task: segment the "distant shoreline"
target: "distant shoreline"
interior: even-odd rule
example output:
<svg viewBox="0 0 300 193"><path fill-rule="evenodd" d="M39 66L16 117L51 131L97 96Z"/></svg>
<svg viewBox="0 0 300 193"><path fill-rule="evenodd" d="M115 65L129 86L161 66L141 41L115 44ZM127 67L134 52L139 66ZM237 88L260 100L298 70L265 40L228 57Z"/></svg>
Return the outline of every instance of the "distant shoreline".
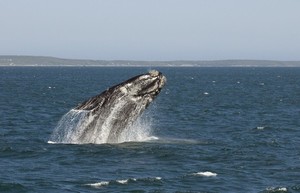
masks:
<svg viewBox="0 0 300 193"><path fill-rule="evenodd" d="M293 61L259 60L216 60L206 61L202 60L196 61L188 60L166 61L141 61L119 60L95 60L73 59L65 59L53 57L37 56L28 56L6 55L0 55L0 67L58 67L300 67L300 61Z"/></svg>
<svg viewBox="0 0 300 193"><path fill-rule="evenodd" d="M246 66L229 66L225 65L221 66L197 66L199 65L191 66L182 66L172 65L166 66L158 65L160 66L154 65L145 66L139 65L121 65L117 66L111 65L1 65L0 63L0 68L5 67L9 68L18 67L25 67L23 68L32 67L39 67L44 68L49 67L64 67L69 68L76 67L87 68L92 67L105 68L139 68L148 67L153 68L157 67L164 68L299 68L300 66L300 65L295 65L275 66L260 66L256 65Z"/></svg>

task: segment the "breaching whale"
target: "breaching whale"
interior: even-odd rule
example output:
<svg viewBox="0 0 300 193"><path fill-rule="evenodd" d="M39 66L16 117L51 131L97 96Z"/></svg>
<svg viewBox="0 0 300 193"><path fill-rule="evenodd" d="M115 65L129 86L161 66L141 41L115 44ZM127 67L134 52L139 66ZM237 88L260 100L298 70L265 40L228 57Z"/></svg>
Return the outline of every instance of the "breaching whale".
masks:
<svg viewBox="0 0 300 193"><path fill-rule="evenodd" d="M119 135L127 128L131 126L159 93L166 82L166 78L160 71L152 70L147 73L136 76L112 87L80 104L69 112L71 118L78 121L74 124L68 125L65 123L62 129L62 123L55 130L50 140L54 142L71 143L97 143L99 142L114 143L118 142ZM65 120L62 118L61 122L68 122Z"/></svg>

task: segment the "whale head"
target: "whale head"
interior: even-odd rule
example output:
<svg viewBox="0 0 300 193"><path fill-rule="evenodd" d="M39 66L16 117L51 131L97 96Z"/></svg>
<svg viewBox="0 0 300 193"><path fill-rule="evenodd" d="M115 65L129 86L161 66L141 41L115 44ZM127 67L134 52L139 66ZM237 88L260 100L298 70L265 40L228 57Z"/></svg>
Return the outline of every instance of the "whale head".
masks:
<svg viewBox="0 0 300 193"><path fill-rule="evenodd" d="M145 99L150 100L147 102L151 102L159 93L165 84L166 82L166 77L162 75L162 73L158 71L154 70L152 70L147 73L132 78L121 84L119 89L123 94L128 96L129 97L133 100Z"/></svg>
<svg viewBox="0 0 300 193"><path fill-rule="evenodd" d="M98 95L93 97L86 101L78 105L75 109L80 110L91 110L95 113L102 111L106 108L112 108L116 104L120 104L120 101L126 101L126 104L123 105L124 107L136 102L136 106L141 106L147 107L149 103L151 103L154 98L159 94L162 88L166 82L166 78L160 71L152 70L147 73L136 76L128 80L121 83L110 88Z"/></svg>

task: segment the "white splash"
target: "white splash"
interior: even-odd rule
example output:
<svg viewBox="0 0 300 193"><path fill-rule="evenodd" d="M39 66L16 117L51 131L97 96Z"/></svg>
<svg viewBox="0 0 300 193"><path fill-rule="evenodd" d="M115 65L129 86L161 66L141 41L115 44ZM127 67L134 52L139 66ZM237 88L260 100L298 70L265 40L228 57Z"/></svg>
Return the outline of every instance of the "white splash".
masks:
<svg viewBox="0 0 300 193"><path fill-rule="evenodd" d="M193 175L202 176L209 177L213 177L217 176L217 173L209 172L211 171L207 171L205 172L198 172L193 174Z"/></svg>
<svg viewBox="0 0 300 193"><path fill-rule="evenodd" d="M145 178L135 178L121 179L106 181L102 181L94 183L85 184L86 186L90 186L95 188L99 188L105 186L106 186L117 183L119 184L126 185L130 183L133 183L139 181L146 181L150 182L157 181L161 181L162 179L162 177L147 177Z"/></svg>
<svg viewBox="0 0 300 193"><path fill-rule="evenodd" d="M108 137L113 126L112 121L117 118L114 115L118 113L118 105L113 109L112 109L110 114L105 120L101 119L95 121L95 117L89 111L83 110L75 110L73 109L63 116L54 130L48 142L50 144L62 143L71 144L79 144L90 143L99 144L108 143ZM147 117L139 118L134 124L127 128L123 130L118 137L113 143L118 143L138 141L139 142L152 140L157 138L151 135L152 133L150 116ZM87 132L86 129L94 120L93 132ZM80 137L85 136L84 140Z"/></svg>
<svg viewBox="0 0 300 193"><path fill-rule="evenodd" d="M129 180L130 179L127 179L123 180L117 180L115 181L121 184L127 184Z"/></svg>
<svg viewBox="0 0 300 193"><path fill-rule="evenodd" d="M50 138L49 142L54 143L74 143L78 142L78 139L81 135L83 131L81 128L82 128L89 123L89 111L81 110L75 110L73 109L63 116L54 130Z"/></svg>
<svg viewBox="0 0 300 193"><path fill-rule="evenodd" d="M261 126L256 127L257 130L262 130L266 128L262 126Z"/></svg>
<svg viewBox="0 0 300 193"><path fill-rule="evenodd" d="M46 143L51 144L56 144L58 142L54 142L50 140Z"/></svg>
<svg viewBox="0 0 300 193"><path fill-rule="evenodd" d="M100 182L88 184L85 185L93 187L98 188L102 186L106 186L109 185L109 182L107 181L102 181Z"/></svg>
<svg viewBox="0 0 300 193"><path fill-rule="evenodd" d="M142 118L138 118L138 119L133 125L128 128L123 130L123 131L120 135L118 141L118 143L129 142L133 142L137 141L138 142L149 141L154 139L158 139L154 136L151 136L152 133L151 122L150 120L144 117Z"/></svg>
<svg viewBox="0 0 300 193"><path fill-rule="evenodd" d="M280 191L278 192L287 192L288 191L286 187L270 187L265 190L269 191L274 192Z"/></svg>

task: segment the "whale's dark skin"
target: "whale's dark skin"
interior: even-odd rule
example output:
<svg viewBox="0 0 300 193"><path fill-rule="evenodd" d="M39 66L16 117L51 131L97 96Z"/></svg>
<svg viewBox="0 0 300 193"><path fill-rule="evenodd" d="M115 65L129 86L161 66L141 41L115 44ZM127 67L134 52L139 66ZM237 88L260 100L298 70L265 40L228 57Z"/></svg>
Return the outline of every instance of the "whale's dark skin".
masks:
<svg viewBox="0 0 300 193"><path fill-rule="evenodd" d="M160 72L153 70L148 73L139 75L110 88L98 95L91 98L77 106L74 110L85 110L90 112L88 117L93 119L86 127L79 138L82 143L94 143L98 136L94 136L93 134L97 134L97 130L107 127L111 127L107 140L108 143L112 143L116 142L120 133L134 122L160 92L166 81L166 78Z"/></svg>

